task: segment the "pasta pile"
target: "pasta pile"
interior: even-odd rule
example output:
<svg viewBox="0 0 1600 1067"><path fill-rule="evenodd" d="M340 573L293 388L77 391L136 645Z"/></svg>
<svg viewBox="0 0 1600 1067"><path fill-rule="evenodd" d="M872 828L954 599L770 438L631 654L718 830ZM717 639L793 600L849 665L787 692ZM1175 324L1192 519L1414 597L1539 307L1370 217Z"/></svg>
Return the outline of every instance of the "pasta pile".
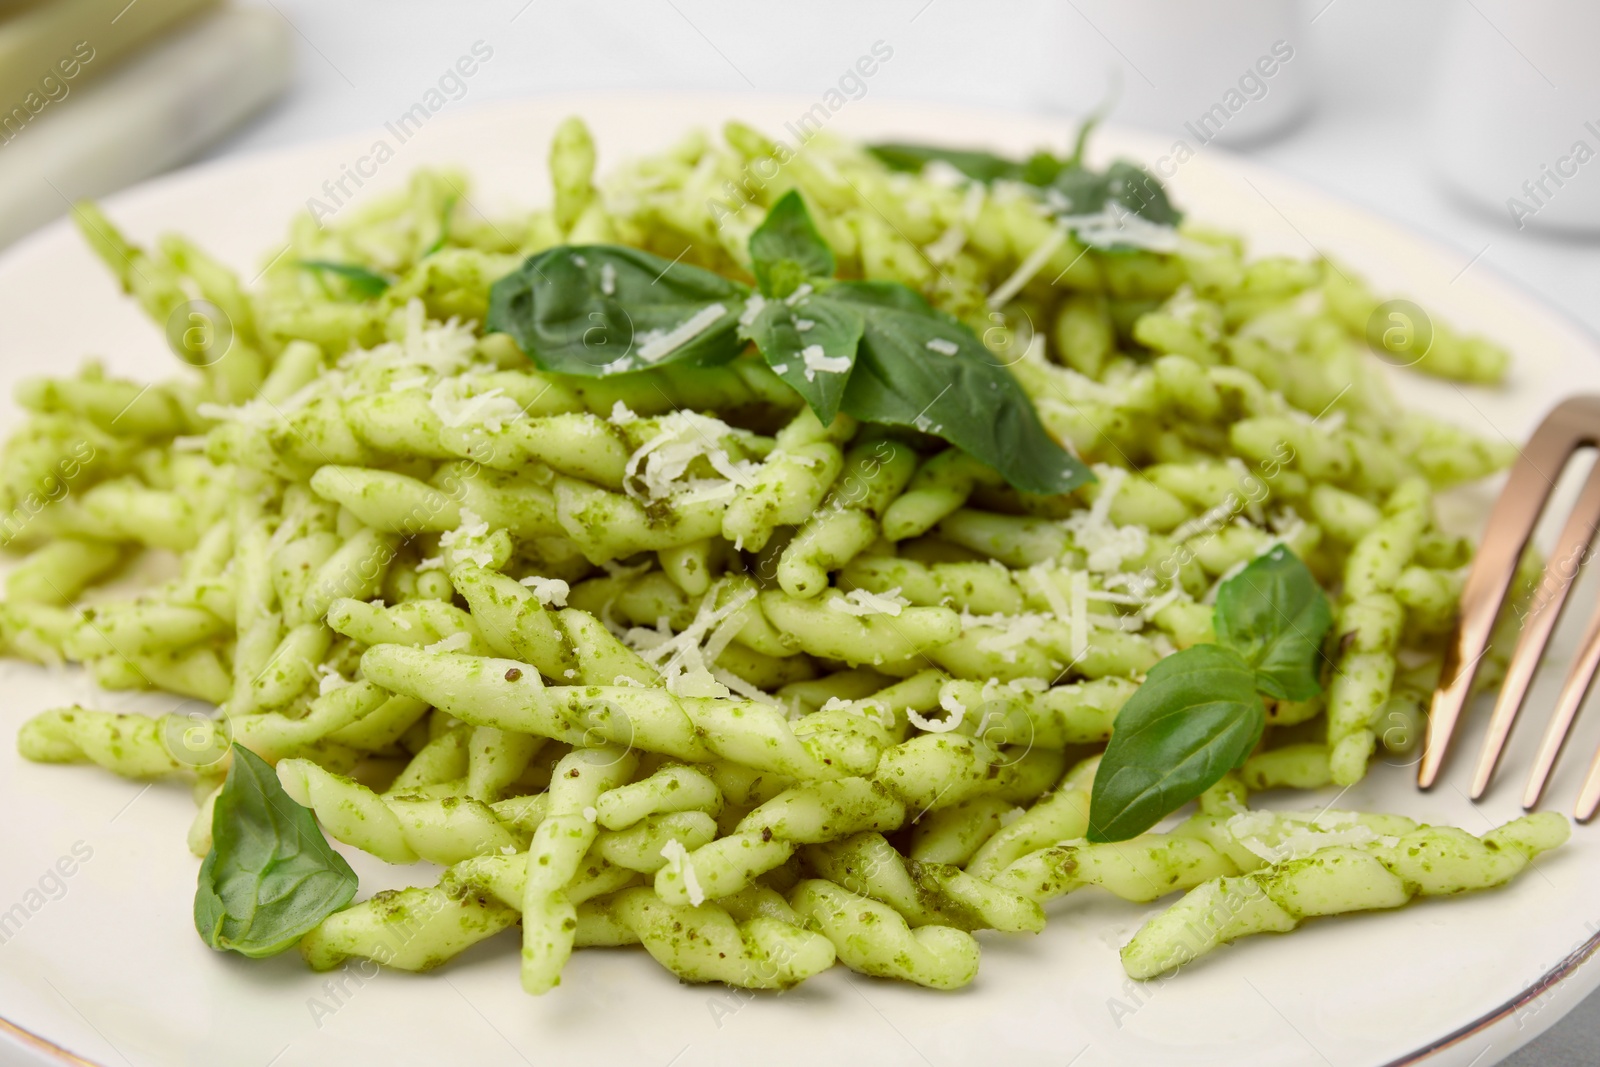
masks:
<svg viewBox="0 0 1600 1067"><path fill-rule="evenodd" d="M1137 249L1085 245L1024 188L892 171L859 147L818 137L795 153L736 123L719 143L697 134L596 184L588 131L569 121L551 149L552 207L493 221L471 209L460 175L429 171L336 226L301 217L256 292L182 237L136 247L90 205L77 212L87 239L161 328L204 300L215 332L176 344L196 372L148 387L96 367L18 390L30 419L9 440L0 472L7 546L27 553L7 576L0 634L11 656L83 664L103 689L157 688L218 705L218 716L150 718L67 707L32 718L17 742L30 760L91 763L133 778L192 780L200 807L188 845L213 858L213 809L239 745L264 761L330 838L394 864L440 864L433 881L333 910L298 941L314 969L358 957L419 971L520 924L524 988L548 991L576 947L638 944L682 979L782 989L833 966L950 990L978 973L977 929L1037 933L1050 900L1091 885L1137 903L1185 892L1123 950L1129 975L1153 977L1249 932L1289 930L1303 918L1500 885L1567 835L1563 818L1533 815L1481 837L1383 814L1250 810L1251 792L1358 782L1377 750L1415 745L1471 545L1435 524L1432 494L1505 466L1510 448L1397 406L1364 339L1377 298L1335 263L1246 257L1242 241L1189 224ZM971 327L1030 395L1047 430L1093 468L1097 481L1065 496L1028 496L935 436L838 417L825 426L779 376L751 354L709 368L676 363L624 375L580 377L538 370L507 334L482 332L492 282L557 244L623 244L749 282L751 231L790 188L801 191L845 278L898 280ZM1182 822L1123 842L1086 841L1098 754L1145 671L1174 651L1211 641L1217 584L1279 544L1300 556L1335 602L1325 698L1269 701L1265 738ZM1507 369L1502 349L1438 326L1420 372L1491 384ZM176 554L178 575L128 601L94 593L147 550Z"/></svg>

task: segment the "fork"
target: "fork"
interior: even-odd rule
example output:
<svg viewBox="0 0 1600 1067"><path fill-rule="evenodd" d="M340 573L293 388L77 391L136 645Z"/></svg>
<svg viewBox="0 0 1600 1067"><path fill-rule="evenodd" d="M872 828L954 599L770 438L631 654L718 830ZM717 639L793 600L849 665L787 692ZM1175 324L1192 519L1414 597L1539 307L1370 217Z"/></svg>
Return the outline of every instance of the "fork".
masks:
<svg viewBox="0 0 1600 1067"><path fill-rule="evenodd" d="M1600 396L1580 396L1563 401L1545 417L1523 450L1491 512L1482 542L1464 583L1457 625L1447 645L1439 686L1433 694L1425 747L1418 773L1419 788L1431 788L1439 775L1498 615L1505 602L1520 559L1547 504L1557 478L1579 448L1600 446ZM1551 637L1600 524L1600 465L1597 461L1586 480L1576 504L1565 523L1527 615L1490 720L1488 734L1478 760L1470 796L1477 801L1487 790ZM1600 610L1598 606L1581 640L1579 652L1556 701L1555 712L1546 729L1522 800L1526 810L1536 807L1600 665ZM1600 755L1597 751L1581 789L1574 816L1581 822L1589 820L1600 806Z"/></svg>

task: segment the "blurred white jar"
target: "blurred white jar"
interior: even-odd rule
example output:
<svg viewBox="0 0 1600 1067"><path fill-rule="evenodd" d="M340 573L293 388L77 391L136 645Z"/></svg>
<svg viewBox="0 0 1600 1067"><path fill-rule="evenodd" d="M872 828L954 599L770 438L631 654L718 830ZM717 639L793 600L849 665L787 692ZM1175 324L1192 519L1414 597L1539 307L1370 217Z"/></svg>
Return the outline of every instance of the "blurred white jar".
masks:
<svg viewBox="0 0 1600 1067"><path fill-rule="evenodd" d="M1517 228L1600 233L1600 65L1593 54L1600 41L1600 5L1591 0L1476 0L1471 4L1451 5L1434 90L1431 156L1441 177L1451 188Z"/></svg>
<svg viewBox="0 0 1600 1067"><path fill-rule="evenodd" d="M1111 120L1183 138L1193 148L1209 142L1237 145L1265 139L1286 129L1302 116L1310 99L1311 72L1305 7L1296 0L1072 0L1058 9L1065 46L1061 71L1068 100L1081 109L1084 102L1103 98L1111 81L1120 82Z"/></svg>

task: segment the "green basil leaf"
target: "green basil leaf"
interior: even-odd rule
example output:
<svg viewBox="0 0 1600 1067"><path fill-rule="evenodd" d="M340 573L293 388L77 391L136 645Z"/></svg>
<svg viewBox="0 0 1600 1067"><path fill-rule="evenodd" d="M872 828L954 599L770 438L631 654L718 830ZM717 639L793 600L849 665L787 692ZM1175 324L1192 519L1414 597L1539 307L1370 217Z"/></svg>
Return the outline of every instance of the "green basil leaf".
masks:
<svg viewBox="0 0 1600 1067"><path fill-rule="evenodd" d="M776 299L764 302L745 330L771 368L802 395L823 424L831 423L838 411L852 373L864 327L863 313L849 303L832 300L823 295L808 295L791 305L787 300Z"/></svg>
<svg viewBox="0 0 1600 1067"><path fill-rule="evenodd" d="M810 277L831 278L835 270L835 260L832 252L818 231L798 192L792 189L775 203L763 221L750 236L748 245L756 277L762 293L770 297L787 297Z"/></svg>
<svg viewBox="0 0 1600 1067"><path fill-rule="evenodd" d="M1040 187L1049 186L1069 163L1048 152L1041 151L1033 154L1021 164L1017 177L1025 183Z"/></svg>
<svg viewBox="0 0 1600 1067"><path fill-rule="evenodd" d="M729 361L743 350L737 324L748 288L714 273L620 245L559 246L530 257L522 267L491 285L486 329L508 333L542 370L593 376L639 370L679 361L707 365Z"/></svg>
<svg viewBox="0 0 1600 1067"><path fill-rule="evenodd" d="M1234 650L1256 672L1258 689L1279 699L1306 700L1322 691L1319 683L1321 648L1333 621L1329 602L1306 565L1286 547L1278 545L1219 586L1214 615L1214 626L1218 642Z"/></svg>
<svg viewBox="0 0 1600 1067"><path fill-rule="evenodd" d="M1014 162L988 152L956 149L932 145L905 143L883 143L868 146L868 151L891 169L916 173L921 171L928 163L936 161L946 163L965 175L980 182L989 183L999 179L1018 179L1023 168Z"/></svg>
<svg viewBox="0 0 1600 1067"><path fill-rule="evenodd" d="M1092 215L1103 211L1110 194L1106 175L1078 167L1063 169L1050 183L1050 190L1061 199L1051 198L1051 206L1059 215Z"/></svg>
<svg viewBox="0 0 1600 1067"><path fill-rule="evenodd" d="M350 293L365 299L371 299L382 295L391 285L390 280L382 275L358 265L319 260L301 260L298 264L301 268L320 274L331 274L344 280Z"/></svg>
<svg viewBox="0 0 1600 1067"><path fill-rule="evenodd" d="M1133 213L1153 223L1175 227L1182 221L1182 215L1171 203L1163 186L1155 177L1139 165L1124 161L1118 161L1111 164L1105 173L1108 196Z"/></svg>
<svg viewBox="0 0 1600 1067"><path fill-rule="evenodd" d="M1265 709L1256 689L1255 674L1236 652L1218 645L1200 644L1159 660L1116 716L1111 738L1094 780L1088 836L1091 841L1119 841L1136 836L1207 789L1244 760L1259 740L1265 725Z"/></svg>
<svg viewBox="0 0 1600 1067"><path fill-rule="evenodd" d="M233 763L215 803L212 828L213 844L200 869L194 908L195 925L202 939L214 949L235 951L255 959L284 951L331 914L350 904L358 879L346 861L328 845L309 810L294 802L283 790L272 767L238 744L233 745Z"/></svg>
<svg viewBox="0 0 1600 1067"><path fill-rule="evenodd" d="M864 314L864 331L855 366L844 394L842 410L864 421L909 426L940 437L997 470L1014 487L1027 493L1060 494L1094 479L1090 470L1047 435L1027 394L965 324L929 306L921 296L901 284L884 282L844 282L826 289L826 299L856 304Z"/></svg>
<svg viewBox="0 0 1600 1067"><path fill-rule="evenodd" d="M988 184L998 180L1020 181L1046 190L1045 197L1054 211L1062 215L1096 215L1112 201L1146 221L1175 228L1183 216L1172 204L1159 180L1139 165L1125 161L1114 162L1103 172L1093 171L1081 164L1087 138L1099 120L1093 115L1080 127L1073 154L1064 160L1046 152L1036 152L1021 164L990 153L926 145L889 143L870 146L869 151L892 169L918 172L929 162L941 160L972 179ZM1110 245L1106 250L1124 250L1134 246L1121 244Z"/></svg>
<svg viewBox="0 0 1600 1067"><path fill-rule="evenodd" d="M1158 225L1176 227L1183 216L1171 203L1159 182L1140 166L1119 160L1101 174L1076 166L1066 166L1049 184L1045 199L1058 216L1098 215L1113 203L1131 214ZM1117 241L1106 242L1090 240L1091 244L1105 251L1126 251L1138 246Z"/></svg>

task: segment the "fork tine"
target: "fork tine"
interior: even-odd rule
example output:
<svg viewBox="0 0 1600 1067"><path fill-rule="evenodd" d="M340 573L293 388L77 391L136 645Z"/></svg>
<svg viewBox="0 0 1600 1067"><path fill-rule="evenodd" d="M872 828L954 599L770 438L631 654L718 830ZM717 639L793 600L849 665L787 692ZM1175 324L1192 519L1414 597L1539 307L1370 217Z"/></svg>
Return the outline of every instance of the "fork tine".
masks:
<svg viewBox="0 0 1600 1067"><path fill-rule="evenodd" d="M1550 412L1530 438L1491 512L1486 531L1463 588L1460 617L1446 649L1439 685L1432 698L1426 743L1418 771L1418 787L1427 789L1436 782L1468 696L1480 661L1487 650L1494 623L1512 582L1519 558L1554 487L1553 473L1559 473L1575 448L1593 443L1600 432L1600 396L1569 398Z"/></svg>
<svg viewBox="0 0 1600 1067"><path fill-rule="evenodd" d="M1553 721L1540 754L1541 763L1534 780L1530 781L1524 803L1528 808L1537 803L1549 769L1544 765L1545 749L1549 749L1549 764L1553 765L1570 723L1586 698L1600 667L1600 605L1597 605L1576 659L1558 700L1558 720L1563 720L1560 736L1554 738L1554 746L1551 737L1556 732L1557 724ZM1600 804L1600 751L1597 751L1582 788L1575 814L1579 821L1585 822L1592 818Z"/></svg>
<svg viewBox="0 0 1600 1067"><path fill-rule="evenodd" d="M1544 572L1532 609L1526 618L1495 707L1483 749L1480 756L1470 796L1476 800L1485 794L1550 638L1561 616L1570 592L1600 522L1600 463L1589 472L1579 499L1562 530L1555 552ZM1554 721L1546 738L1546 747L1555 732L1557 750L1571 720L1556 733ZM1556 756L1552 749L1549 764L1534 773L1540 788Z"/></svg>

